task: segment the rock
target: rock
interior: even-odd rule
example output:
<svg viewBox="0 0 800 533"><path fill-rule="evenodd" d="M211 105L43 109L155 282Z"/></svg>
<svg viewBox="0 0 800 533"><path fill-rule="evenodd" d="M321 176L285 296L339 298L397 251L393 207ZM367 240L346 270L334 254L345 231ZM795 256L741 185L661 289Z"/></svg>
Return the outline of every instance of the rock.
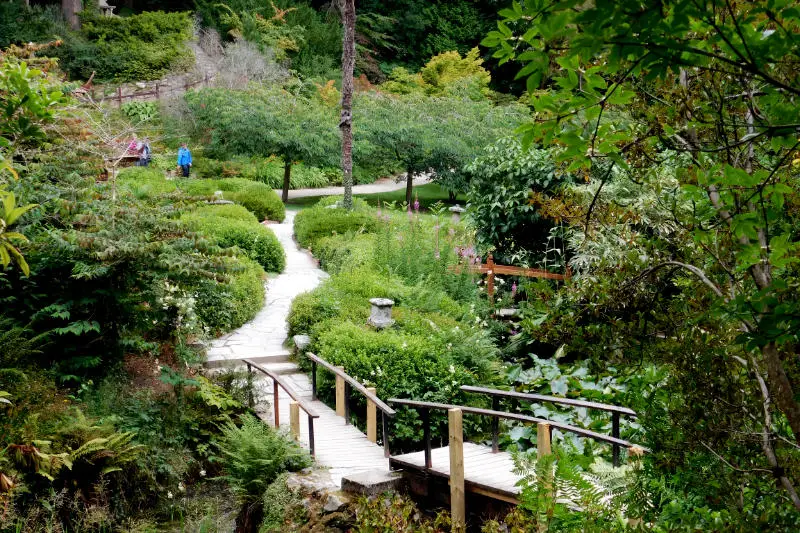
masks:
<svg viewBox="0 0 800 533"><path fill-rule="evenodd" d="M142 82L136 82L135 85L137 88L142 89L146 89L147 86L146 83Z"/></svg>
<svg viewBox="0 0 800 533"><path fill-rule="evenodd" d="M311 340L310 336L304 334L300 334L293 337L293 341L297 352L302 353L311 344Z"/></svg>
<svg viewBox="0 0 800 533"><path fill-rule="evenodd" d="M326 498L323 510L328 513L333 513L338 511L347 504L340 497L335 494L329 493Z"/></svg>
<svg viewBox="0 0 800 533"><path fill-rule="evenodd" d="M377 470L371 470L348 475L342 478L342 491L370 496L376 496L391 491L399 491L403 482L403 478L402 474L395 472L389 472Z"/></svg>
<svg viewBox="0 0 800 533"><path fill-rule="evenodd" d="M310 494L316 496L324 495L324 494L338 491L339 487L331 478L329 473L325 470L313 470L309 472L300 472L289 475L286 481L287 488L291 491L297 493Z"/></svg>

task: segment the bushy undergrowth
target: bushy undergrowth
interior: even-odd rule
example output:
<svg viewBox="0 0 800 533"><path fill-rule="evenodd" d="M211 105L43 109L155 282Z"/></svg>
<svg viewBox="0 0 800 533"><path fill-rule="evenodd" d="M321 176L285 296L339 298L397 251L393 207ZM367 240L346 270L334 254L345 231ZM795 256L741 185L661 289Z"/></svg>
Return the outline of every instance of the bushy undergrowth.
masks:
<svg viewBox="0 0 800 533"><path fill-rule="evenodd" d="M225 194L228 198L242 205L252 212L260 220L267 220L281 222L285 217L285 207L283 203L271 187L258 183L252 183L243 187L238 191Z"/></svg>
<svg viewBox="0 0 800 533"><path fill-rule="evenodd" d="M189 223L203 233L214 238L219 245L224 248L237 247L243 251L266 270L270 272L281 272L285 265L285 254L282 246L270 229L252 220L243 220L236 218L215 216L211 210L208 214L194 212L185 218Z"/></svg>
<svg viewBox="0 0 800 533"><path fill-rule="evenodd" d="M106 80L129 81L157 79L172 69L190 67L194 56L185 43L191 36L191 20L188 13L167 13L156 11L125 17L104 17L84 12L82 16L82 27L80 32L71 32L65 36L64 44L53 52L60 60L60 66L74 78L87 80L95 71L97 79Z"/></svg>
<svg viewBox="0 0 800 533"><path fill-rule="evenodd" d="M349 211L335 207L335 199L321 201L313 207L302 211L295 217L295 234L298 241L302 246L314 250L320 238L349 233L371 233L377 229L378 223L373 211L362 201L356 201L355 210Z"/></svg>

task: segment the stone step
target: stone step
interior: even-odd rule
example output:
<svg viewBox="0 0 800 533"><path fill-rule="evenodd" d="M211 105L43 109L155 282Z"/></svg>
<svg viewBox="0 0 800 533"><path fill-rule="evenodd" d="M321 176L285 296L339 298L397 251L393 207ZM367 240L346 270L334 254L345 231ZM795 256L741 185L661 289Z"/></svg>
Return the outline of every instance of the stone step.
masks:
<svg viewBox="0 0 800 533"><path fill-rule="evenodd" d="M212 368L236 366L243 365L242 360L247 359L259 364L268 365L285 363L289 361L290 351L284 350L265 352L261 355L245 356L237 357L232 355L228 357L209 355L205 363L208 368Z"/></svg>

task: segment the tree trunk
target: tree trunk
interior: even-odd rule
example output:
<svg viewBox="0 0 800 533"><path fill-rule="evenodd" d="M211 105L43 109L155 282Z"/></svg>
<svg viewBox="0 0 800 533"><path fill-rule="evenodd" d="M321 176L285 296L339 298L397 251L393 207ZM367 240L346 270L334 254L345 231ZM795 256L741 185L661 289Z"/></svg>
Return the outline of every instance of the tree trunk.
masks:
<svg viewBox="0 0 800 533"><path fill-rule="evenodd" d="M448 196L450 203L455 203L457 198L457 194L455 191L449 190L448 192Z"/></svg>
<svg viewBox="0 0 800 533"><path fill-rule="evenodd" d="M282 201L287 204L288 198L288 193L290 186L291 168L292 164L291 160L287 159L284 163L284 172L282 194Z"/></svg>
<svg viewBox="0 0 800 533"><path fill-rule="evenodd" d="M354 87L353 81L355 60L355 25L356 21L355 0L340 0L343 20L342 88L341 115L339 126L342 138L342 164L344 195L343 205L347 209L352 209L352 188L353 184L352 165L352 103Z"/></svg>
<svg viewBox="0 0 800 533"><path fill-rule="evenodd" d="M411 208L412 202L413 180L414 174L410 169L407 173L406 196L406 202L409 210Z"/></svg>
<svg viewBox="0 0 800 533"><path fill-rule="evenodd" d="M80 19L77 14L82 11L83 7L82 4L82 0L62 0L62 12L65 19L69 25L73 30L80 30Z"/></svg>

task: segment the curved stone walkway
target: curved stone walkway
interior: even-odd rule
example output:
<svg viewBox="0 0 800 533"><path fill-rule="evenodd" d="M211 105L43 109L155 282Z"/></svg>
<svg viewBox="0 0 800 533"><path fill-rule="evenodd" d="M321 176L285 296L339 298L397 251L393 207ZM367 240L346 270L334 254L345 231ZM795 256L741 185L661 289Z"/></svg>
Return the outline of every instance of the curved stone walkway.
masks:
<svg viewBox="0 0 800 533"><path fill-rule="evenodd" d="M356 427L349 425L329 407L320 401L312 400L310 378L289 360L289 350L284 346L288 336L287 320L293 299L302 293L313 290L329 275L318 268L310 254L299 249L293 238L294 211L287 211L283 223L270 225L285 250L287 260L284 272L266 282L267 295L265 305L255 318L235 331L214 340L207 353L207 367L242 367L241 359L250 359L283 376L283 380L299 398L310 405L319 415L314 424L316 459L317 464L328 469L325 476L338 488L343 477L366 472L379 472L385 474L389 472L388 459L384 457L383 448L369 441ZM256 410L265 423L274 423L275 410L272 380L258 372L254 372ZM280 388L278 410L281 426L285 427L289 422L289 404L292 398ZM309 446L308 418L300 415L300 441L305 447Z"/></svg>
<svg viewBox="0 0 800 533"><path fill-rule="evenodd" d="M285 219L282 223L269 225L284 248L286 255L286 266L283 273L266 281L266 304L252 320L238 329L214 340L207 353L207 366L220 366L228 362L237 362L243 359L251 359L260 363L285 363L288 371L295 365L287 364L289 352L285 345L288 335L288 327L287 320L293 299L300 294L314 289L329 275L318 268L314 260L309 253L299 249L293 238L293 223L296 212L287 210Z"/></svg>

